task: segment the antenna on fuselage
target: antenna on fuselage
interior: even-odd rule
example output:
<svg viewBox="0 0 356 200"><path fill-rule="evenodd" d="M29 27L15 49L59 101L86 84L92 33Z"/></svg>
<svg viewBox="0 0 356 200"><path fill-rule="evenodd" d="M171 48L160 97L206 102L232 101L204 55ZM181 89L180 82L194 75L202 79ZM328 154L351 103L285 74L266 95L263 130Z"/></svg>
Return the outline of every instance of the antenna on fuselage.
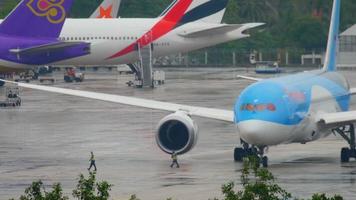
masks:
<svg viewBox="0 0 356 200"><path fill-rule="evenodd" d="M331 19L329 31L327 48L324 66L323 69L325 71L336 71L336 61L338 48L339 34L340 14L340 8L341 0L334 0L333 5L333 7Z"/></svg>

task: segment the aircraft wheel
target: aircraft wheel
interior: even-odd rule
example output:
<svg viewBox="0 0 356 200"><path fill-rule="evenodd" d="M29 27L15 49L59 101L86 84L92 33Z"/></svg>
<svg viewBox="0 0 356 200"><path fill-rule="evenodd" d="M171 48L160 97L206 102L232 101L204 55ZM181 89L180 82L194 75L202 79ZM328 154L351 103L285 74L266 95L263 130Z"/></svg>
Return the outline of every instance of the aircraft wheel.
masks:
<svg viewBox="0 0 356 200"><path fill-rule="evenodd" d="M237 162L242 162L244 157L246 156L246 151L242 148L235 148L234 153L234 160Z"/></svg>
<svg viewBox="0 0 356 200"><path fill-rule="evenodd" d="M341 162L344 163L350 162L349 161L350 157L350 149L348 148L342 148L341 153Z"/></svg>

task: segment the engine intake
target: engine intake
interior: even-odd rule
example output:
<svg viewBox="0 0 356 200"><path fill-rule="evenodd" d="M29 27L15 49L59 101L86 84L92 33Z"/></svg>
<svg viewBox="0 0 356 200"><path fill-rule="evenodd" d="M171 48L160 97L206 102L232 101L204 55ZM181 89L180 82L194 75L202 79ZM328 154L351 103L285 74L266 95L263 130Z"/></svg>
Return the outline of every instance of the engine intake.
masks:
<svg viewBox="0 0 356 200"><path fill-rule="evenodd" d="M167 116L160 121L157 127L156 141L160 149L166 153L171 154L174 150L178 154L182 154L186 153L192 149L195 145L197 141L198 137L198 128L194 121L184 112L179 111L175 113Z"/></svg>

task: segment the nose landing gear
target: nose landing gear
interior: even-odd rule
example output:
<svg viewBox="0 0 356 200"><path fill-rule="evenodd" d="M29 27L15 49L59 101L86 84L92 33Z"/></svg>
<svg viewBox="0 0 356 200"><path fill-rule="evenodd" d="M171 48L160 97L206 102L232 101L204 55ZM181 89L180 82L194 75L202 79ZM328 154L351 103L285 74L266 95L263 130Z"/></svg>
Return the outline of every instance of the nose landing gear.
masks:
<svg viewBox="0 0 356 200"><path fill-rule="evenodd" d="M268 167L268 157L266 156L264 156L265 150L268 147L262 146L264 147L257 147L249 144L242 140L241 141L242 147L235 148L234 153L234 160L237 162L242 162L244 158L251 156L254 156L258 158L260 165L261 163L263 167Z"/></svg>
<svg viewBox="0 0 356 200"><path fill-rule="evenodd" d="M341 153L341 161L342 163L346 163L350 161L350 158L355 158L356 160L356 143L355 132L355 128L353 124L339 128L333 130L333 132L338 134L342 136L348 143L349 145L349 149L348 147L342 148Z"/></svg>

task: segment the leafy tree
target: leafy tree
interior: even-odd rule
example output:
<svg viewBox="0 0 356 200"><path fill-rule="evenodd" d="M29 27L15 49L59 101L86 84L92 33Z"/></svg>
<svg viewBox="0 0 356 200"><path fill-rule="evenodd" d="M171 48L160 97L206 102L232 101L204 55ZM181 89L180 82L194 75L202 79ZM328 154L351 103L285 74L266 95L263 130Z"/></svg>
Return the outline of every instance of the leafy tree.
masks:
<svg viewBox="0 0 356 200"><path fill-rule="evenodd" d="M224 196L224 200L281 200L287 200L292 199L292 195L285 190L280 187L275 181L274 175L265 168L259 168L259 161L258 157L253 156L244 160L241 178L243 188L244 189L236 192L234 191L235 185L233 182L231 182L222 186L222 192ZM324 194L314 194L311 200L344 200L341 196L336 195L333 197L329 198Z"/></svg>
<svg viewBox="0 0 356 200"><path fill-rule="evenodd" d="M343 200L343 198L341 196L337 195L333 196L335 197L329 197L331 198L328 197L324 194L315 194L314 196L313 194L312 200Z"/></svg>
<svg viewBox="0 0 356 200"><path fill-rule="evenodd" d="M136 195L131 195L130 199L128 200L141 200L137 198Z"/></svg>
<svg viewBox="0 0 356 200"><path fill-rule="evenodd" d="M7 1L1 2L0 7L0 17L3 18L18 4L19 0L9 0Z"/></svg>
<svg viewBox="0 0 356 200"><path fill-rule="evenodd" d="M78 183L75 190L73 190L72 195L79 200L105 200L109 199L110 195L109 192L110 192L113 185L110 184L106 181L98 182L97 184L96 179L96 174L92 172L90 172L89 177L87 178L86 179L82 173L79 177Z"/></svg>
<svg viewBox="0 0 356 200"><path fill-rule="evenodd" d="M282 48L316 49L325 48L326 44L326 39L331 11L332 4L332 0L230 0L227 9L223 22L230 23L261 22L267 23L262 27L256 28L257 33L251 31L251 38L235 41L220 46L217 48L235 48L239 50L248 51L252 49L263 50ZM122 0L119 13L121 17L157 17L173 0ZM354 0L343 0L341 8L341 30L345 30L355 23L356 15L356 5ZM89 16L102 0L75 0L70 17L81 17L85 18ZM0 17L4 18L15 6L20 0L2 0L0 3ZM313 18L312 14L314 10L322 11L322 17L317 19Z"/></svg>
<svg viewBox="0 0 356 200"><path fill-rule="evenodd" d="M297 18L292 22L290 27L289 28L288 32L290 43L294 43L298 46L302 48L311 49L318 49L322 48L326 46L327 36L327 29L324 28L322 23L318 20L310 16L306 17L303 17Z"/></svg>
<svg viewBox="0 0 356 200"><path fill-rule="evenodd" d="M63 195L63 191L61 185L58 183L54 184L52 187L52 191L50 192L46 192L45 188L42 181L36 181L32 183L32 185L25 190L25 194L20 197L20 200L68 200L69 198Z"/></svg>
<svg viewBox="0 0 356 200"><path fill-rule="evenodd" d="M274 19L278 17L278 13L268 0L240 0L239 2L238 0L239 12L239 16L244 19L251 22L261 21L265 21L267 19Z"/></svg>
<svg viewBox="0 0 356 200"><path fill-rule="evenodd" d="M259 200L286 200L291 198L291 194L287 192L275 183L275 179L273 175L265 168L259 168L258 161L257 157L250 157L244 161L244 165L241 177L242 183L244 190L236 192L234 190L234 183L232 182L222 186L222 191L225 197L224 200L252 200L250 199Z"/></svg>

